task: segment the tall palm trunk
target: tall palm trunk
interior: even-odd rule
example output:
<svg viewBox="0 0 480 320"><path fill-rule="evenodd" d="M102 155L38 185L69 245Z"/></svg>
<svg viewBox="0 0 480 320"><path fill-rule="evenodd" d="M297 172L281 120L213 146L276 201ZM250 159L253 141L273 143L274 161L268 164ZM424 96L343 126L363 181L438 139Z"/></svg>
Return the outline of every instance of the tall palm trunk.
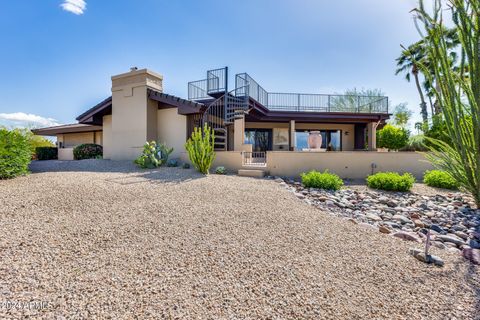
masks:
<svg viewBox="0 0 480 320"><path fill-rule="evenodd" d="M412 73L414 76L416 85L420 96L421 102L420 106L421 108L421 112L423 123L428 123L428 116L427 105L420 83L418 73L419 75L419 71L415 63L412 69Z"/></svg>

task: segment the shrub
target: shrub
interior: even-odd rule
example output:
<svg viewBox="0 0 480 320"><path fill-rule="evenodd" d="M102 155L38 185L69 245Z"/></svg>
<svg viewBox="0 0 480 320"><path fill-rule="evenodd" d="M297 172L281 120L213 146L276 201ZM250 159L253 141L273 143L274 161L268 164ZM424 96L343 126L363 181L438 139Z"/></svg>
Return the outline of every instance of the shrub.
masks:
<svg viewBox="0 0 480 320"><path fill-rule="evenodd" d="M142 154L133 162L142 168L148 168L150 169L158 167L163 164L167 163L169 155L173 152L173 148L167 148L165 144L158 144L154 141L146 142L144 145Z"/></svg>
<svg viewBox="0 0 480 320"><path fill-rule="evenodd" d="M449 189L457 189L459 185L457 181L450 176L447 172L439 170L432 170L430 171L426 171L423 178L424 183L429 186L434 187Z"/></svg>
<svg viewBox="0 0 480 320"><path fill-rule="evenodd" d="M178 161L175 159L170 159L172 160L168 160L167 165L169 167L177 167L178 165Z"/></svg>
<svg viewBox="0 0 480 320"><path fill-rule="evenodd" d="M218 166L215 170L216 175L217 174L224 175L226 174L226 168L222 166Z"/></svg>
<svg viewBox="0 0 480 320"><path fill-rule="evenodd" d="M0 128L0 179L4 179L13 178L20 175L28 173L28 166L31 160L32 152L28 137L25 133L19 130L10 130Z"/></svg>
<svg viewBox="0 0 480 320"><path fill-rule="evenodd" d="M77 146L73 149L74 160L92 159L95 159L103 156L103 149L101 145L93 144L82 144Z"/></svg>
<svg viewBox="0 0 480 320"><path fill-rule="evenodd" d="M384 190L391 191L403 191L401 192L409 191L413 186L415 179L410 173L406 173L402 175L398 173L394 172L380 172L373 175L367 176L367 185L371 188Z"/></svg>
<svg viewBox="0 0 480 320"><path fill-rule="evenodd" d="M51 160L58 159L58 149L55 147L38 147L35 149L36 157L39 160Z"/></svg>
<svg viewBox="0 0 480 320"><path fill-rule="evenodd" d="M407 145L400 149L402 151L419 151L423 152L428 151L426 144L425 136L423 135L414 135L409 138Z"/></svg>
<svg viewBox="0 0 480 320"><path fill-rule="evenodd" d="M317 171L313 170L309 172L301 174L302 183L305 187L318 188L330 190L336 190L340 189L343 185L343 181L338 175L328 172L327 170L322 173Z"/></svg>
<svg viewBox="0 0 480 320"><path fill-rule="evenodd" d="M377 131L377 148L387 148L393 150L397 150L402 148L406 146L408 142L408 132L404 129L388 124L381 129Z"/></svg>
<svg viewBox="0 0 480 320"><path fill-rule="evenodd" d="M197 127L194 130L191 136L185 145L185 149L187 150L190 160L195 168L200 172L204 174L208 174L211 167L215 158L214 145L214 134L212 130L208 126L204 126L203 130Z"/></svg>
<svg viewBox="0 0 480 320"><path fill-rule="evenodd" d="M185 169L190 169L190 164L188 163L183 163L182 168Z"/></svg>

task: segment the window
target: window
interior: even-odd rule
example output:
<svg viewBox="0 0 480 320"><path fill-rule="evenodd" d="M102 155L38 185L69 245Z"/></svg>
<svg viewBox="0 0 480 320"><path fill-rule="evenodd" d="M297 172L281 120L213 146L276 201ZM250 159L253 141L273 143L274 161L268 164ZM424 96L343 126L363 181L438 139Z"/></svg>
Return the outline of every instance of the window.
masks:
<svg viewBox="0 0 480 320"><path fill-rule="evenodd" d="M320 130L320 133L322 137L322 144L321 148L326 149L329 151L342 151L341 130ZM296 145L296 149L300 150L308 148L308 139L310 131L317 131L319 130L312 129L313 130L296 131L295 133Z"/></svg>
<svg viewBox="0 0 480 320"><path fill-rule="evenodd" d="M272 150L272 129L245 129L245 144L252 144L252 148L254 152L267 151Z"/></svg>

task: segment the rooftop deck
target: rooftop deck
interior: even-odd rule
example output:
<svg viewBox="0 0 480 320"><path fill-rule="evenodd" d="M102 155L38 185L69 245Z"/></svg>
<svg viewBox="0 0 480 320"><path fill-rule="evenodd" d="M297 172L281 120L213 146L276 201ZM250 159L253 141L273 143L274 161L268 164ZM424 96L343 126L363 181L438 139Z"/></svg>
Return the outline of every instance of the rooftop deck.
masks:
<svg viewBox="0 0 480 320"><path fill-rule="evenodd" d="M266 108L272 111L307 112L332 112L355 113L371 113L388 114L388 97L382 96L372 96L350 95L326 94L284 93L272 92L268 92L246 73L235 74L235 88L228 93L238 97L249 97ZM207 71L207 79L189 82L188 85L188 99L194 101L203 102L207 104L211 101L228 92L228 67L212 70Z"/></svg>

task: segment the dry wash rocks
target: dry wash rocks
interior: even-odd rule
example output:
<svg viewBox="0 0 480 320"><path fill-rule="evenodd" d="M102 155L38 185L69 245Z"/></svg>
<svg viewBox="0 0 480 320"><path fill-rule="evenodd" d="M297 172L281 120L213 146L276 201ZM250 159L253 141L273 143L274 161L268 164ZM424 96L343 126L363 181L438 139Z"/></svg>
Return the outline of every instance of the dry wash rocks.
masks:
<svg viewBox="0 0 480 320"><path fill-rule="evenodd" d="M471 198L460 193L450 193L430 195L415 193L401 193L366 190L359 191L348 187L338 191L334 192L311 188L305 188L298 182L287 180L286 187L301 199L318 208L337 216L351 218L358 222L372 224L379 232L408 241L424 243L429 229L431 233L434 247L448 251L465 257L473 263L478 264L478 249L480 249L480 210L474 209L474 204ZM280 183L283 179L276 179Z"/></svg>

